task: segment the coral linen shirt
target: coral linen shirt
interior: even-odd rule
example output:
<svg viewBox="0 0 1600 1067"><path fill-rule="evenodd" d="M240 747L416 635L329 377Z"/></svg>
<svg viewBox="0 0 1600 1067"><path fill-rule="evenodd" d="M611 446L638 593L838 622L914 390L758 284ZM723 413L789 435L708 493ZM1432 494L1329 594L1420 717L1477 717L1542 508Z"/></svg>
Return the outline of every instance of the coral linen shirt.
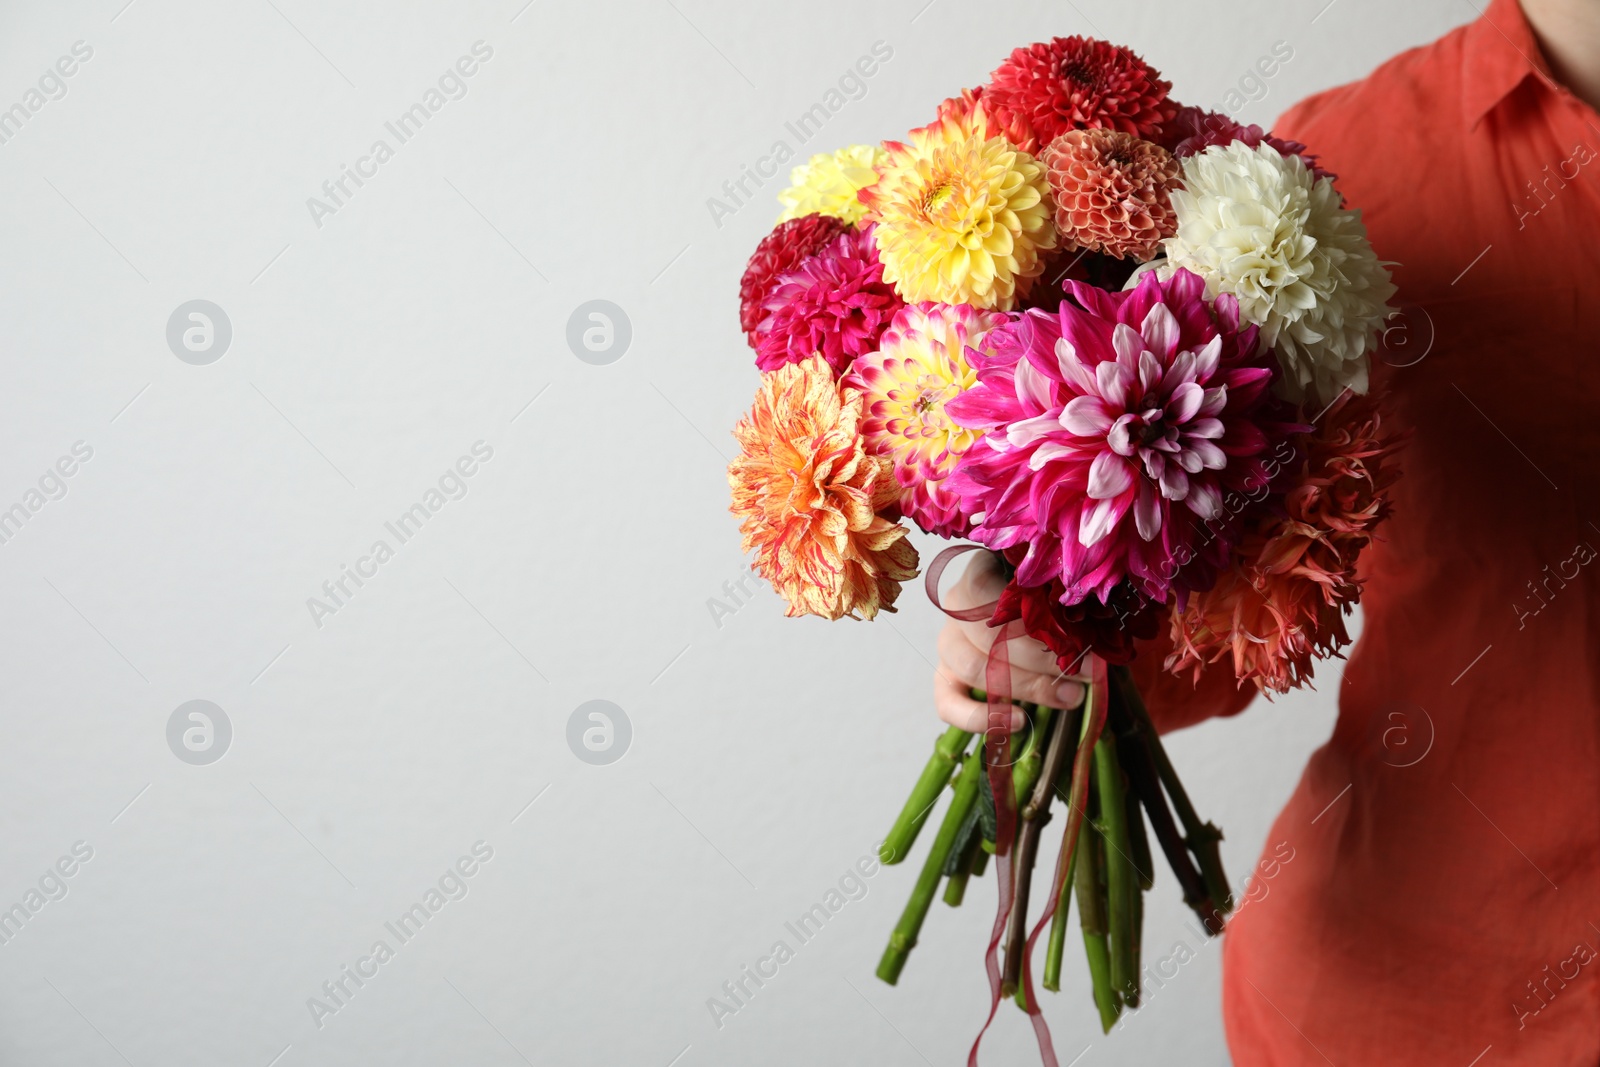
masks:
<svg viewBox="0 0 1600 1067"><path fill-rule="evenodd" d="M1393 397L1401 423L1413 429L1384 540L1366 555L1365 629L1341 678L1337 661L1322 665L1322 687L1340 689L1335 734L1312 758L1267 841L1292 845L1294 860L1279 865L1269 896L1242 910L1224 938L1224 1007L1229 1044L1238 1065L1594 1065L1600 1062L1600 502L1600 116L1553 81L1516 0L1497 0L1478 21L1389 61L1365 80L1312 97L1287 113L1273 132L1309 144L1365 219L1378 255L1393 262L1404 314L1375 362L1375 386ZM1244 705L1208 681L1199 701L1161 684L1151 705L1167 729Z"/></svg>

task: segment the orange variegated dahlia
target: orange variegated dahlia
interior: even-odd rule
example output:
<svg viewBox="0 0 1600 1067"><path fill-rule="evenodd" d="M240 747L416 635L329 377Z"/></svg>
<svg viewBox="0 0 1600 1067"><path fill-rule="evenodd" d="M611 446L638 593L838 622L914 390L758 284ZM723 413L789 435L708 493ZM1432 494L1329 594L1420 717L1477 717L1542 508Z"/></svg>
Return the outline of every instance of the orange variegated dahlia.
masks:
<svg viewBox="0 0 1600 1067"><path fill-rule="evenodd" d="M1011 310L1043 270L1042 253L1057 246L1044 166L1002 136L983 136L968 123L948 118L910 133L906 143L886 142L887 160L879 169L879 180L860 194L877 226L874 232L886 280L893 283L904 301L967 304L984 309Z"/></svg>
<svg viewBox="0 0 1600 1067"><path fill-rule="evenodd" d="M740 520L744 551L756 550L753 568L788 601L788 616L815 614L831 620L847 615L870 620L880 609L892 611L902 583L916 576L918 559L904 526L878 515L880 509L892 507L901 495L890 458L869 454L862 436L863 400L858 390L838 384L821 355L764 374L753 408L734 430L742 450L727 469L733 498L731 510Z"/></svg>
<svg viewBox="0 0 1600 1067"><path fill-rule="evenodd" d="M1230 657L1239 682L1249 679L1262 691L1286 692L1310 679L1314 658L1337 653L1350 642L1343 618L1359 599L1363 584L1356 572L1357 556L1374 540L1374 528L1388 515L1387 491L1399 475L1394 456L1400 437L1384 427L1376 401L1347 391L1321 418L1313 432L1295 438L1294 463L1280 509L1273 509L1236 549L1235 561L1211 590L1190 595L1184 610L1172 613L1173 650L1165 665L1175 673L1190 668L1198 679L1202 666Z"/></svg>

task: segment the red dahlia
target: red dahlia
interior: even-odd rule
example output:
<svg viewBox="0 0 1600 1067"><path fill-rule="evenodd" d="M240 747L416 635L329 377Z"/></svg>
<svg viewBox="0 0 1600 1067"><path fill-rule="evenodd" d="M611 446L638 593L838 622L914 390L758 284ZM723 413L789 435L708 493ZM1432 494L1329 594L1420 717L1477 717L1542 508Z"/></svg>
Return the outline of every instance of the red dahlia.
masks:
<svg viewBox="0 0 1600 1067"><path fill-rule="evenodd" d="M763 306L778 282L779 276L793 269L804 259L820 250L849 228L841 219L810 213L781 223L759 243L748 264L740 283L740 324L753 348L757 346L756 328L766 313Z"/></svg>
<svg viewBox="0 0 1600 1067"><path fill-rule="evenodd" d="M1017 49L992 74L984 98L1002 125L1010 125L1018 115L1033 129L1040 143L1047 143L1068 130L1106 128L1153 140L1178 107L1167 97L1172 86L1131 50L1091 38L1072 36Z"/></svg>
<svg viewBox="0 0 1600 1067"><path fill-rule="evenodd" d="M755 330L756 365L766 373L789 363L801 362L821 353L836 375L843 374L858 355L877 350L879 338L903 303L892 284L885 280L873 234L873 225L857 230L847 230L790 270L778 276L762 306L763 315Z"/></svg>
<svg viewBox="0 0 1600 1067"><path fill-rule="evenodd" d="M1336 179L1336 175L1320 166L1316 155L1310 153L1306 145L1299 142L1276 137L1255 124L1243 125L1224 114L1209 111L1193 106L1182 107L1164 128L1162 145L1179 158L1195 154L1211 146L1242 142L1252 148L1264 143L1271 145L1283 156L1299 155L1316 178Z"/></svg>
<svg viewBox="0 0 1600 1067"><path fill-rule="evenodd" d="M1149 640L1159 635L1161 611L1165 606L1138 594L1126 581L1112 592L1109 605L1092 595L1073 605L1062 604L1064 587L1058 578L1039 586L1022 586L1013 575L1001 594L989 625L997 627L1020 618L1028 635L1043 643L1056 655L1059 668L1073 673L1080 669L1085 653L1091 651L1111 663L1124 664L1134 660L1136 640ZM1026 551L1023 546L1015 546L1002 554L1010 566L1020 563Z"/></svg>

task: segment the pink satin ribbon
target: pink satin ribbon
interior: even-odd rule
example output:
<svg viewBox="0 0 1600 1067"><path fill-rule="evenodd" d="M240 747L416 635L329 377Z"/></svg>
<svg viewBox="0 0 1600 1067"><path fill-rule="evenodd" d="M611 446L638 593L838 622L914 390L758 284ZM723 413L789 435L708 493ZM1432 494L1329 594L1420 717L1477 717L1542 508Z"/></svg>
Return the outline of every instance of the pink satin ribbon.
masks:
<svg viewBox="0 0 1600 1067"><path fill-rule="evenodd" d="M968 1067L978 1067L979 1047L1003 1000L999 948L1008 924L1013 897L1013 874L1009 860L1016 832L1017 813L1012 792L1011 719L1009 642L1027 635L1020 618L1002 625L990 649L985 672L988 715L984 741L986 770L995 805L996 824L995 851L998 897L997 913L985 954L985 964L992 999L988 1015L968 1054ZM947 566L961 555L986 548L971 544L951 546L940 553L925 572L925 587L930 601L950 618L960 621L989 621L999 601L966 609L947 609L940 600L939 583ZM1027 941L1022 970L1027 1007L1045 1067L1059 1067L1051 1038L1034 993L1029 963L1034 943L1051 915L1048 910ZM1060 864L1050 898L1052 905L1059 895L1061 877ZM1097 657L1092 657L1102 682L1105 668Z"/></svg>

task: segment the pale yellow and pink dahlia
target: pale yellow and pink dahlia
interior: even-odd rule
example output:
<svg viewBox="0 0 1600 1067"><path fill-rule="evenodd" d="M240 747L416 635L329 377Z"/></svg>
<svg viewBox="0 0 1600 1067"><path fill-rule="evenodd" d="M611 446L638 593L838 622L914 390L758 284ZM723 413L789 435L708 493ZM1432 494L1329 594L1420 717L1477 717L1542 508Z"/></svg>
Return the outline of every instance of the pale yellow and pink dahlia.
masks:
<svg viewBox="0 0 1600 1067"><path fill-rule="evenodd" d="M851 145L832 152L813 155L806 163L792 168L791 185L780 192L778 198L784 209L776 221L780 223L814 213L837 218L852 226L861 221L867 209L858 196L861 189L871 186L877 179L877 169L884 161L886 153L879 147L868 145Z"/></svg>
<svg viewBox="0 0 1600 1067"><path fill-rule="evenodd" d="M825 359L815 356L764 375L751 412L733 430L742 450L727 469L733 499L731 510L740 520L744 551L755 551L754 569L788 602L787 615L815 614L831 620L846 616L870 619L880 610L892 611L902 583L916 576L918 559L905 527L878 514L896 503L900 495L891 459L868 452L861 430L865 400L857 389L837 383Z"/></svg>
<svg viewBox="0 0 1600 1067"><path fill-rule="evenodd" d="M927 532L946 537L962 537L971 523L961 510L959 497L943 484L959 458L982 434L954 423L945 412L945 404L976 384L976 374L966 358L967 346L978 346L986 332L1008 321L1006 314L957 305L922 303L902 307L879 340L878 351L857 357L844 383L860 390L866 403L862 431L870 451L893 460L895 478L902 489L901 510Z"/></svg>
<svg viewBox="0 0 1600 1067"><path fill-rule="evenodd" d="M950 118L909 133L907 142L886 142L887 160L879 168L878 182L861 193L876 224L875 236L886 277L908 303L928 301L1010 311L1045 268L1040 254L1057 246L1044 166L1002 136L985 137L965 123Z"/></svg>

